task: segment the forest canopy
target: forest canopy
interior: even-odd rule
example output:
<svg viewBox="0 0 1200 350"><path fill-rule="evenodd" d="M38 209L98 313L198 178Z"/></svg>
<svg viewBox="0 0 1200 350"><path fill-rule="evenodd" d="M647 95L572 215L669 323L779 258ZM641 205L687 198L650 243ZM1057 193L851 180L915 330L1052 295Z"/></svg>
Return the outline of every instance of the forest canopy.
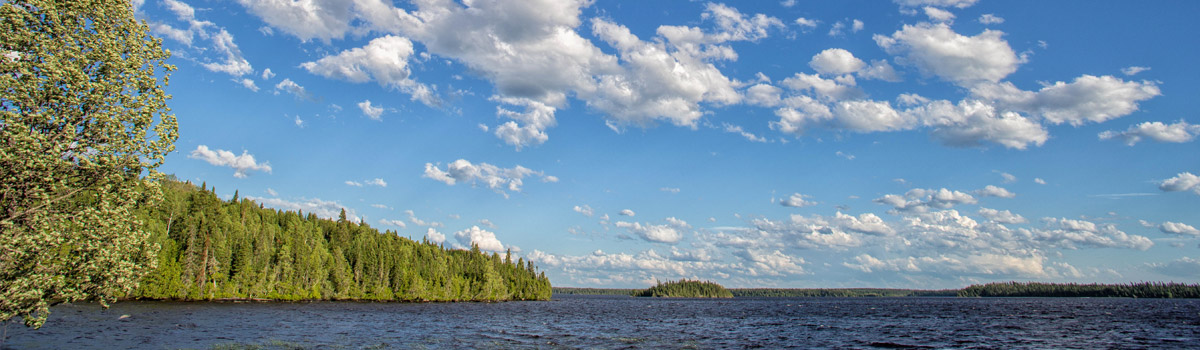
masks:
<svg viewBox="0 0 1200 350"><path fill-rule="evenodd" d="M429 241L418 242L389 231L381 232L365 224L347 221L344 211L338 220L322 219L311 213L274 210L235 194L229 202L222 200L203 184L199 187L189 183L167 180L162 183L165 199L159 205L142 208L138 213L152 235L150 241L159 246L157 268L142 279L138 288L127 296L132 298L185 300L243 299L300 300L458 301L547 300L551 295L550 281L532 263L521 258L513 260L511 254L487 253L474 246L468 250L450 249Z"/></svg>

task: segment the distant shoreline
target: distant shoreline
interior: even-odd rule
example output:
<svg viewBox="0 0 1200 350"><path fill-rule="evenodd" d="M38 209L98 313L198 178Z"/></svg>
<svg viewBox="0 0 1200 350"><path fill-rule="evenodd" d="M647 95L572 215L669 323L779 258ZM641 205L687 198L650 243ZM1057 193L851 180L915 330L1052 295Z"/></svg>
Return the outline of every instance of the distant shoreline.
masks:
<svg viewBox="0 0 1200 350"><path fill-rule="evenodd" d="M999 282L970 286L960 289L925 290L921 289L861 288L728 288L735 298L740 297L1114 297L1137 298L1200 298L1200 284L1188 284L1169 282L1143 282L1123 284L1095 284L1024 282ZM552 287L552 294L581 295L628 295L642 289Z"/></svg>

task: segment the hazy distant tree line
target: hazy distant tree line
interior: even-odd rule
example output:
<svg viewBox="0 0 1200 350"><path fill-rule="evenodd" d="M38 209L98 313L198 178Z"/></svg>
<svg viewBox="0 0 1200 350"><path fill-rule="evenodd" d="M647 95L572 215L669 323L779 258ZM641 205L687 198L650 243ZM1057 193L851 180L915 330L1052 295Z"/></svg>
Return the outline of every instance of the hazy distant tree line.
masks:
<svg viewBox="0 0 1200 350"><path fill-rule="evenodd" d="M814 288L798 289L776 288L755 288L751 289L729 289L735 297L922 297L945 296L955 296L960 291L955 289L945 290L924 290L869 288L838 288L822 289Z"/></svg>
<svg viewBox="0 0 1200 350"><path fill-rule="evenodd" d="M417 242L389 231L381 232L365 224L348 221L344 211L337 220L322 219L311 213L274 210L234 194L232 200L224 201L203 184L198 188L193 184L168 180L162 183L164 200L157 205L140 209L140 218L152 234L149 241L159 246L157 268L144 276L139 286L128 298L191 300L234 299L311 300L460 301L543 300L551 297L551 286L548 279L522 258L513 261L510 254L484 253L474 246L470 250L450 249L428 241Z"/></svg>
<svg viewBox="0 0 1200 350"><path fill-rule="evenodd" d="M1119 297L1142 298L1200 298L1200 285L1168 282L1147 282L1123 284L1086 284L1064 283L1016 282L1003 282L969 286L958 292L958 296L967 297Z"/></svg>
<svg viewBox="0 0 1200 350"><path fill-rule="evenodd" d="M732 298L733 294L722 286L716 283L708 281L699 281L682 279L677 281L658 282L656 286L643 290L638 290L631 293L632 296L643 297L674 297L697 298Z"/></svg>

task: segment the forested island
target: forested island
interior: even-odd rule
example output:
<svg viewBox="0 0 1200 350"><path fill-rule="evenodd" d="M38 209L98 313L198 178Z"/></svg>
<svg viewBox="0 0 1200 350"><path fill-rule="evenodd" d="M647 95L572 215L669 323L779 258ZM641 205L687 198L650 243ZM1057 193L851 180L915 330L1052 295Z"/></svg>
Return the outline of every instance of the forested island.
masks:
<svg viewBox="0 0 1200 350"><path fill-rule="evenodd" d="M734 295L722 286L716 283L707 281L697 281L682 279L677 281L658 282L656 286L643 290L631 292L631 295L638 297L671 297L694 298L732 298Z"/></svg>
<svg viewBox="0 0 1200 350"><path fill-rule="evenodd" d="M551 283L532 263L519 258L514 262L510 254L486 253L473 246L470 250L450 249L429 241L417 242L390 231L381 232L365 224L347 221L344 210L337 220L322 219L313 214L271 209L234 194L230 201L220 200L212 189L174 180L163 180L163 202L139 209L138 216L152 233L149 241L158 246L157 267L142 278L138 288L125 297L137 299L198 300L242 299L249 300L493 301L550 299Z"/></svg>

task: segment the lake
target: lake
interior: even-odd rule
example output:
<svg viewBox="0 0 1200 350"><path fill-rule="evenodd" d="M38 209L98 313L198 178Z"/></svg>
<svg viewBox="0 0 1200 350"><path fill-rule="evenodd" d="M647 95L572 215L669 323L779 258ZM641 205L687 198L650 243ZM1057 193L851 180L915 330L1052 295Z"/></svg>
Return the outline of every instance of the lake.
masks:
<svg viewBox="0 0 1200 350"><path fill-rule="evenodd" d="M93 304L57 305L42 330L31 330L18 323L8 324L4 349L146 348L150 349L211 348L234 344L261 345L270 348L498 348L897 348L914 347L951 348L1194 348L1200 345L1200 299L1045 298L743 298L718 300L637 298L618 296L555 295L553 301L492 303L388 303L344 302L272 303L119 302L106 311Z"/></svg>

